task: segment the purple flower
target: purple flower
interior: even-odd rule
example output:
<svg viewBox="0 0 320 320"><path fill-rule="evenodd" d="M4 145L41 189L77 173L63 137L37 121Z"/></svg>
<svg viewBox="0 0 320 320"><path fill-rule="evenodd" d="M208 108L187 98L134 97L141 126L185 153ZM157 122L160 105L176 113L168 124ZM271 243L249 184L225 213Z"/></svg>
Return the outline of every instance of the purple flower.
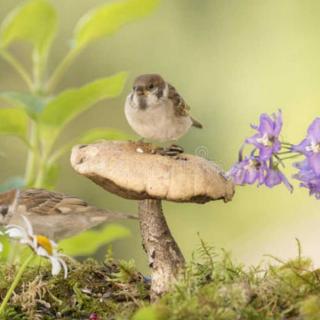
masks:
<svg viewBox="0 0 320 320"><path fill-rule="evenodd" d="M288 180L283 173L279 170L278 165L273 165L275 164L270 163L270 165L267 169L265 178L264 178L263 182L267 187L271 188L282 183L287 187L290 192L294 191L292 186L289 182Z"/></svg>
<svg viewBox="0 0 320 320"><path fill-rule="evenodd" d="M240 149L239 154L239 162L234 165L229 172L229 176L231 176L235 184L239 185L252 184L257 182L258 186L264 185L270 188L283 183L287 187L290 192L292 192L293 188L284 174L279 168L279 164L283 164L283 160L289 159L291 157L296 156L291 144L287 143L283 143L285 151L281 152L282 146L279 138L282 128L283 123L281 109L276 113L274 113L270 116L264 113L260 115L260 121L258 126L251 125L258 132L246 140ZM243 159L243 153L244 149L248 144L253 145L253 147L248 156ZM319 129L319 142L320 140L320 127Z"/></svg>
<svg viewBox="0 0 320 320"><path fill-rule="evenodd" d="M229 174L232 178L234 183L238 185L253 184L257 181L260 183L262 183L264 175L265 163L261 161L256 157L252 156L248 158L247 157L243 160L237 163L230 169Z"/></svg>
<svg viewBox="0 0 320 320"><path fill-rule="evenodd" d="M293 166L299 169L299 172L292 177L300 181L301 181L300 186L309 189L309 194L311 195L315 195L316 199L320 199L320 175L317 174L312 167L307 159L306 160L299 162L293 164Z"/></svg>
<svg viewBox="0 0 320 320"><path fill-rule="evenodd" d="M263 162L271 158L273 153L279 152L281 148L281 144L279 140L279 135L281 131L282 127L282 115L279 109L278 114L274 114L273 113L271 117L265 113L260 116L260 122L258 126L252 125L252 128L259 132L246 140L246 144L252 144L259 149L259 157Z"/></svg>
<svg viewBox="0 0 320 320"><path fill-rule="evenodd" d="M267 166L266 162L262 161L257 157L251 156L235 164L230 170L228 174L236 185L240 185L253 184L258 182L258 186L263 184L270 188L271 188L282 183L292 192L293 188L286 177L278 168L278 164L273 164L271 160L269 166Z"/></svg>
<svg viewBox="0 0 320 320"><path fill-rule="evenodd" d="M307 161L309 165L314 171L318 176L320 173L320 118L316 118L309 127L307 133L307 137L303 140L299 144L292 147L292 150L303 154L307 157Z"/></svg>

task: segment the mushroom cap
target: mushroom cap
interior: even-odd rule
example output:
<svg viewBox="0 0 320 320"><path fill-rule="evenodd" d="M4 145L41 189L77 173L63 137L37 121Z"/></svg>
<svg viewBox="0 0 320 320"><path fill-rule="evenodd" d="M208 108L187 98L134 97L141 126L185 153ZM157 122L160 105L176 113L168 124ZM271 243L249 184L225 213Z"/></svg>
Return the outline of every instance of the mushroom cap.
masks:
<svg viewBox="0 0 320 320"><path fill-rule="evenodd" d="M88 145L78 145L73 148L71 156L71 163L75 171L91 180L108 191L124 198L137 200L154 199L167 200L177 202L186 202L205 203L212 200L222 199L226 202L231 200L234 194L234 185L231 180L227 179L219 167L214 163L198 156L183 154L176 157L165 156L148 152L138 152L137 149L142 144L133 142L119 141L105 141Z"/></svg>

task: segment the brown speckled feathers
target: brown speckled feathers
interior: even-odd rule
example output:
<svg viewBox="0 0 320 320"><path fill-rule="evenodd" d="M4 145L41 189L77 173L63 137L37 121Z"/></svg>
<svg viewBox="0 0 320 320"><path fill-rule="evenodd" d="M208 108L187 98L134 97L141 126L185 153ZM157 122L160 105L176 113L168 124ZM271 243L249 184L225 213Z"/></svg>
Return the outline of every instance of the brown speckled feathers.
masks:
<svg viewBox="0 0 320 320"><path fill-rule="evenodd" d="M48 236L56 240L72 236L106 221L111 221L121 219L134 218L133 216L123 213L118 213L106 210L99 209L76 197L66 195L62 193L49 191L41 189L29 189L19 192L15 190L0 194L0 224L16 224L23 225L21 218L22 214L26 216L32 223L36 233Z"/></svg>
<svg viewBox="0 0 320 320"><path fill-rule="evenodd" d="M175 110L175 114L178 116L190 116L189 114L190 108L185 102L183 98L181 96L172 85L168 84L169 88L169 92L168 96L171 100L173 103ZM199 128L203 128L202 124L201 124L197 121L191 117L192 123L193 126Z"/></svg>
<svg viewBox="0 0 320 320"><path fill-rule="evenodd" d="M41 215L64 214L72 212L74 213L88 211L92 210L93 208L89 206L86 202L78 198L71 196L65 195L61 193L55 192L51 192L46 190L32 189L21 192L19 199L19 204L25 206L27 212L40 214ZM96 208L93 209L97 210Z"/></svg>

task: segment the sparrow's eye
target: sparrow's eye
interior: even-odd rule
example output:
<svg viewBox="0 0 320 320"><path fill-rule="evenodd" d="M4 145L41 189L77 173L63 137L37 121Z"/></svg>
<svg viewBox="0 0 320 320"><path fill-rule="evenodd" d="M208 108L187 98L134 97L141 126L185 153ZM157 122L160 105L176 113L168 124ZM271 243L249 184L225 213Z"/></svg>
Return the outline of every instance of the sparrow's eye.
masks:
<svg viewBox="0 0 320 320"><path fill-rule="evenodd" d="M8 212L8 209L10 209L6 206L0 206L0 213L4 218Z"/></svg>
<svg viewBox="0 0 320 320"><path fill-rule="evenodd" d="M149 90L152 90L154 87L153 83L152 85L151 83L148 87Z"/></svg>
<svg viewBox="0 0 320 320"><path fill-rule="evenodd" d="M136 88L136 87L134 85L132 88L134 92Z"/></svg>

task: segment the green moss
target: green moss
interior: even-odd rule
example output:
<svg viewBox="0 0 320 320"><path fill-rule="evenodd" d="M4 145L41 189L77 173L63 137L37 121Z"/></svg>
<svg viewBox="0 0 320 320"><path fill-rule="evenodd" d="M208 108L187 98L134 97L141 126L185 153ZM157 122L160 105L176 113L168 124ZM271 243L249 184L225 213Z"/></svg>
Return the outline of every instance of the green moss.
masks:
<svg viewBox="0 0 320 320"><path fill-rule="evenodd" d="M195 255L175 288L151 307L149 303L149 284L136 269L133 261L124 261L116 262L109 256L103 264L89 259L82 263L67 261L70 269L68 280L51 276L49 267L30 267L24 276L6 311L6 319L89 319L89 315L94 312L99 315L99 319L170 320L192 320L197 319L232 320L236 319L247 320L290 320L320 320L320 272L313 270L311 261L302 257L300 251L297 259L285 262L277 259L277 266L256 267L248 268L238 264L234 264L229 254L223 251L218 254L203 243ZM6 291L15 274L15 268L2 265L0 269L0 297L4 297Z"/></svg>
<svg viewBox="0 0 320 320"><path fill-rule="evenodd" d="M102 264L88 258L84 263L80 263L73 261L68 261L69 270L69 277L65 280L62 276L52 277L50 271L50 266L40 267L30 267L24 276L19 287L16 289L16 293L12 298L6 312L5 319L35 319L87 319L91 313L95 312L100 315L100 319L111 319L117 317L126 318L142 305L143 301L148 299L148 284L146 284L142 275L136 271L132 262L127 263L123 262L117 263L109 260ZM3 298L7 289L15 274L15 266L1 266L0 295Z"/></svg>

